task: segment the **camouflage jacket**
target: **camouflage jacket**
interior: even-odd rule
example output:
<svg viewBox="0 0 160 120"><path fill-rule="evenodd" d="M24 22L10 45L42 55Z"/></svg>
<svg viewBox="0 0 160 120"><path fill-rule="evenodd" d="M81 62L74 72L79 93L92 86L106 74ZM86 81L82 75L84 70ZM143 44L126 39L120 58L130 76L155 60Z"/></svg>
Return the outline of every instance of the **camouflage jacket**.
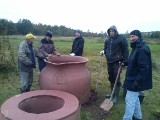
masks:
<svg viewBox="0 0 160 120"><path fill-rule="evenodd" d="M18 53L18 67L20 71L29 72L33 71L33 66L30 65L32 65L31 56L32 58L31 52L29 48L29 46L26 40L22 42L21 42L19 46ZM32 48L34 52L34 60L35 58L35 54L36 52L33 46Z"/></svg>

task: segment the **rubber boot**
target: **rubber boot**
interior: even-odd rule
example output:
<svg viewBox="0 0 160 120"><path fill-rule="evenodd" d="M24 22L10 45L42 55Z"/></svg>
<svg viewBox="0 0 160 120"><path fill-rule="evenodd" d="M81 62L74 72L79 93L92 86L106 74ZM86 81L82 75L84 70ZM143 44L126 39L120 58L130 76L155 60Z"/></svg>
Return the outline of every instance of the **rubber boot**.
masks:
<svg viewBox="0 0 160 120"><path fill-rule="evenodd" d="M120 90L120 86L116 86L114 95L112 100L113 104L117 103L119 95Z"/></svg>
<svg viewBox="0 0 160 120"><path fill-rule="evenodd" d="M111 83L110 86L111 91L109 95L108 93L106 96L106 98L110 98L111 96L112 91L114 86L114 83Z"/></svg>

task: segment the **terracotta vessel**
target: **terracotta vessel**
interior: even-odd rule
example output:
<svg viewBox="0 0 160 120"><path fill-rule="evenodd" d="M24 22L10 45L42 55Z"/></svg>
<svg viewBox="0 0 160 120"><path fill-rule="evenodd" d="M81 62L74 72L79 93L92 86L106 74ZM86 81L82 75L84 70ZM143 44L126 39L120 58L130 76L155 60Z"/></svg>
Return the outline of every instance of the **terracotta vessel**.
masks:
<svg viewBox="0 0 160 120"><path fill-rule="evenodd" d="M72 94L76 96L80 102L80 103L84 103L88 101L90 96L91 77L90 74L89 70L85 66L88 60L87 58L78 56L55 56L48 58L48 61L46 61L47 64L45 68L41 71L40 76L40 89L45 90L58 90L67 92Z"/></svg>
<svg viewBox="0 0 160 120"><path fill-rule="evenodd" d="M0 118L0 120L80 120L80 107L78 99L73 95L65 92L54 90L36 90L38 91L26 92L27 93L17 95L10 98L3 103L1 107Z"/></svg>

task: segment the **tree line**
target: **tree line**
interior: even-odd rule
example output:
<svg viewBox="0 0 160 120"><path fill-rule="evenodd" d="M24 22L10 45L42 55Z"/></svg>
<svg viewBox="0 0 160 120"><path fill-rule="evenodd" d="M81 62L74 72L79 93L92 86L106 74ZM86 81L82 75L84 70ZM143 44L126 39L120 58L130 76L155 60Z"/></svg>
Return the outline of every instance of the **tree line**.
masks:
<svg viewBox="0 0 160 120"><path fill-rule="evenodd" d="M36 35L43 35L47 32L45 31L51 30L53 32L54 36L64 36L68 37L69 36L73 36L75 31L74 29L68 28L62 25L60 26L54 25L54 26L38 23L40 24L33 24L30 20L26 19L19 19L17 23L15 23L9 20L5 19L0 19L0 35L25 35L30 32ZM94 33L89 31L85 32L82 31L82 35L85 37L102 37L107 36L107 35L106 31L104 34L103 32L99 33ZM142 36L145 38L160 38L160 31L154 31L150 32L142 32ZM129 33L127 32L123 34L125 37L129 37Z"/></svg>
<svg viewBox="0 0 160 120"><path fill-rule="evenodd" d="M73 36L75 31L74 29L68 28L62 25L60 26L54 25L54 26L38 23L40 24L33 24L30 20L26 19L19 19L17 23L13 23L13 22L6 19L0 19L0 35L25 35L30 32L36 35L43 35L47 32L45 31L51 30L53 32L54 36ZM93 33L88 30L89 31L85 32L82 31L83 36L86 37L100 37L104 35L101 33Z"/></svg>

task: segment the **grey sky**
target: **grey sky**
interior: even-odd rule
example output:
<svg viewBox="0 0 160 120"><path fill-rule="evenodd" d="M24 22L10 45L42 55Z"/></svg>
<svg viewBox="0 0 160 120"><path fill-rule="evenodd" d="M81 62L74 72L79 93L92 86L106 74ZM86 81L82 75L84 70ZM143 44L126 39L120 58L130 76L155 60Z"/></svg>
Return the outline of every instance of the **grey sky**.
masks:
<svg viewBox="0 0 160 120"><path fill-rule="evenodd" d="M20 19L27 19L34 23L40 23L50 25L63 25L70 28L76 29L80 29L84 31L90 30L92 32L102 32L100 31L106 32L108 28L112 25L116 25L119 32L122 33L129 32L134 29L138 29L143 32L150 31L160 31L160 15L159 13L160 9L158 0L133 0L135 1L129 0L78 0L80 1L74 0L0 0L0 18L5 18L14 22L16 22Z"/></svg>

